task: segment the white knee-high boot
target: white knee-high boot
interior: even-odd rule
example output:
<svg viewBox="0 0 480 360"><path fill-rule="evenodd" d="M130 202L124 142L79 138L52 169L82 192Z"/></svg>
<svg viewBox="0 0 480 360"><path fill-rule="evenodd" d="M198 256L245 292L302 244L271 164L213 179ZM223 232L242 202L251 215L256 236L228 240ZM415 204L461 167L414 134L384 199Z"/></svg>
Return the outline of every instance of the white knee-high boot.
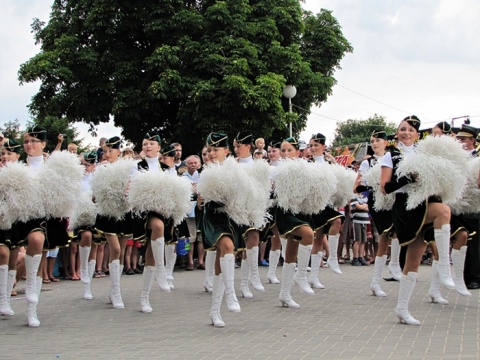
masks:
<svg viewBox="0 0 480 360"><path fill-rule="evenodd" d="M225 298L229 311L236 312L241 312L241 309L235 294L234 283L235 259L234 254L227 254L220 258L220 266L222 275L225 285Z"/></svg>
<svg viewBox="0 0 480 360"><path fill-rule="evenodd" d="M156 268L155 276L157 283L161 290L169 292L170 291L170 287L167 280L166 276L165 267L165 250L164 237L161 237L150 241L152 252L155 262L155 270Z"/></svg>
<svg viewBox="0 0 480 360"><path fill-rule="evenodd" d="M449 255L450 239L450 224L445 224L439 229L434 229L434 235L437 248L438 252L439 259L437 265L437 270L441 283L446 287L450 289L455 289L455 284L451 276L450 267Z"/></svg>
<svg viewBox="0 0 480 360"><path fill-rule="evenodd" d="M93 296L91 292L91 284L96 265L96 260L89 260L87 266L87 270L88 282L84 284L84 293L83 298L87 300L89 300L93 299Z"/></svg>
<svg viewBox="0 0 480 360"><path fill-rule="evenodd" d="M329 246L330 248L329 255L327 260L327 264L328 264L332 271L338 274L342 274L342 272L340 269L337 257L338 245L340 235L338 234L336 235L328 235Z"/></svg>
<svg viewBox="0 0 480 360"><path fill-rule="evenodd" d="M453 280L455 284L456 291L463 296L471 296L471 294L468 290L465 284L463 275L464 269L467 246L463 246L458 250L452 249L451 255L454 272Z"/></svg>
<svg viewBox="0 0 480 360"><path fill-rule="evenodd" d="M177 256L176 251L175 253L176 245L174 244L168 244L165 248L165 261L166 263L165 268L166 278L170 288L172 291L174 288L174 280L173 275L174 267L176 262Z"/></svg>
<svg viewBox="0 0 480 360"><path fill-rule="evenodd" d="M16 280L17 270L9 270L8 274L7 289L7 296L8 302L11 308L11 294L13 290L14 286ZM14 315L13 309L12 311L12 315Z"/></svg>
<svg viewBox="0 0 480 360"><path fill-rule="evenodd" d="M124 307L123 301L121 296L120 277L121 272L120 260L114 260L109 264L111 283L112 292L110 296L110 299L115 309L123 309Z"/></svg>
<svg viewBox="0 0 480 360"><path fill-rule="evenodd" d="M385 297L386 293L381 289L379 282L387 257L387 255L380 256L382 257L377 256L375 259L374 270L374 272L370 286L371 289L374 296L381 297Z"/></svg>
<svg viewBox="0 0 480 360"><path fill-rule="evenodd" d="M86 284L90 282L90 279L88 275L88 261L91 249L91 247L89 246L79 246L80 264L80 276L82 283Z"/></svg>
<svg viewBox="0 0 480 360"><path fill-rule="evenodd" d="M143 281L143 287L140 298L141 310L144 313L151 313L153 310L149 302L149 294L151 290L155 276L155 270L156 272L155 266L146 266L144 270Z"/></svg>
<svg viewBox="0 0 480 360"><path fill-rule="evenodd" d="M37 308L39 301L41 291L42 287L43 281L42 277L36 276L35 282L36 284L36 288L37 302L28 302L27 305L27 318L29 326L30 327L36 327L40 326L40 322L37 315Z"/></svg>
<svg viewBox="0 0 480 360"><path fill-rule="evenodd" d="M301 244L300 243L298 251L298 266L297 271L294 277L294 281L299 287L301 291L305 293L310 295L314 295L315 293L310 286L307 280L307 271L308 263L310 259L311 250L312 246L310 245L306 246Z"/></svg>
<svg viewBox="0 0 480 360"><path fill-rule="evenodd" d="M0 313L3 315L9 316L13 316L14 315L14 311L11 307L11 303L10 301L11 297L11 293L13 289L14 284L17 272L16 270L9 270L7 275L6 292L6 305L7 305L4 309L5 311L1 310Z"/></svg>
<svg viewBox="0 0 480 360"><path fill-rule="evenodd" d="M293 278L295 273L295 269L296 263L288 263L284 262L282 269L281 292L280 290L279 299L282 305L282 306L291 308L296 309L300 308L300 305L293 300L291 296L291 289L293 282Z"/></svg>
<svg viewBox="0 0 480 360"><path fill-rule="evenodd" d="M431 272L432 270L431 278L431 282L429 290L428 295L431 299L431 303L436 303L444 305L448 304L448 301L442 297L440 290L441 283L438 274L437 270L438 262L435 260L433 260L432 265Z"/></svg>
<svg viewBox="0 0 480 360"><path fill-rule="evenodd" d="M324 289L324 287L319 280L319 273L321 261L323 256L323 253L324 252L320 251L315 254L313 254L312 252L310 262L311 260L311 272L309 278L309 283L312 288L319 289Z"/></svg>
<svg viewBox="0 0 480 360"><path fill-rule="evenodd" d="M215 265L216 251L206 251L205 262L205 270L204 287L205 291L211 293L213 289L213 282L215 271Z"/></svg>
<svg viewBox="0 0 480 360"><path fill-rule="evenodd" d="M249 281L255 290L260 291L265 291L265 289L261 282L259 274L258 265L259 246L255 246L250 249L246 249L247 256L247 260L249 267Z"/></svg>
<svg viewBox="0 0 480 360"><path fill-rule="evenodd" d="M8 294L9 288L8 284L9 274L8 265L1 265L0 268L0 315L5 315L10 316L14 315L12 308L11 310ZM11 288L10 291L11 294Z"/></svg>
<svg viewBox="0 0 480 360"><path fill-rule="evenodd" d="M38 303L37 286L37 274L39 266L41 261L42 256L41 254L37 254L32 256L29 255L25 255L26 278L25 287L25 292L26 298L29 303Z"/></svg>
<svg viewBox="0 0 480 360"><path fill-rule="evenodd" d="M406 275L402 275L400 281L399 292L396 309L396 314L400 321L401 322L410 325L418 325L421 323L410 315L408 308L408 305L416 282L417 276L417 272L410 272Z"/></svg>
<svg viewBox="0 0 480 360"><path fill-rule="evenodd" d="M249 269L248 262L246 259L242 259L241 264L241 278L240 287L241 293L243 298L249 299L253 298L253 295L249 287L248 279L249 273Z"/></svg>
<svg viewBox="0 0 480 360"><path fill-rule="evenodd" d="M395 280L400 281L402 274L402 272L399 261L400 253L400 248L399 239L395 238L391 240L390 251L391 249L391 254L390 261L388 267L389 271L391 272L392 276Z"/></svg>
<svg viewBox="0 0 480 360"><path fill-rule="evenodd" d="M280 250L276 250L274 251L270 251L269 254L269 267L267 275L267 279L269 283L274 284L279 284L280 282L276 276L276 271L281 252Z"/></svg>
<svg viewBox="0 0 480 360"><path fill-rule="evenodd" d="M219 276L214 276L213 280L212 299L212 306L210 312L210 318L214 327L225 327L225 323L221 317L220 311L223 298L225 291L225 283L222 274L218 275Z"/></svg>

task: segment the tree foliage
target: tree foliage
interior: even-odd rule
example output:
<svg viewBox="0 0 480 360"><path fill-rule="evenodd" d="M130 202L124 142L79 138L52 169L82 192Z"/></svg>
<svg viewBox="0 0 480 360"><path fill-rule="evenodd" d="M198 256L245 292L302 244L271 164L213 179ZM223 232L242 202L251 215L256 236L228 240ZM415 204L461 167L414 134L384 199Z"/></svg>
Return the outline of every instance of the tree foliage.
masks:
<svg viewBox="0 0 480 360"><path fill-rule="evenodd" d="M396 130L396 125L392 122L387 122L385 117L375 114L373 116L365 120L355 120L351 119L341 122L337 122L337 126L335 130L335 137L333 143L334 146L353 144L370 141L370 137L374 129L382 129L386 131L388 135L394 134Z"/></svg>
<svg viewBox="0 0 480 360"><path fill-rule="evenodd" d="M287 129L287 100L281 97L285 84L293 84L298 88L294 102L298 117L293 130L297 135L304 127L312 104L324 101L335 83L333 74L344 54L353 50L330 11L323 10L317 15L303 11L298 0L134 0L124 1L102 0L55 0L48 25L36 19L32 26L36 42L42 51L20 66L19 82L41 81L40 89L30 103L30 110L37 119L49 116L66 119L70 123L81 121L94 125L112 120L123 129L122 135L137 144L145 132L157 126L166 140L182 142L187 153L197 152L207 134L214 130L222 130L233 136L240 130L251 131L256 135L268 138Z"/></svg>
<svg viewBox="0 0 480 360"><path fill-rule="evenodd" d="M27 127L34 125L34 124L43 127L47 130L47 139L46 146L44 150L45 152L50 153L56 148L58 141L58 135L63 133L64 139L60 150L66 150L69 143L81 145L82 139L78 139L79 133L75 128L71 126L65 118L61 118L61 119L50 116L47 116L41 119L36 119L31 122L27 124ZM79 152L84 151L80 146Z"/></svg>
<svg viewBox="0 0 480 360"><path fill-rule="evenodd" d="M50 116L46 116L45 118L32 120L27 122L25 129L21 128L20 121L17 119L7 122L0 128L0 132L4 134L5 138L14 139L21 143L23 140L23 135L25 132L26 128L36 125L44 127L47 131L47 138L45 152L50 153L56 148L58 141L58 134L64 134L64 141L62 144L61 150L67 149L67 144L72 143L79 145L79 152L85 151L81 146L82 141L79 137L79 133L65 118L60 119Z"/></svg>
<svg viewBox="0 0 480 360"><path fill-rule="evenodd" d="M0 132L2 132L3 133L5 138L14 139L18 139L20 136L20 129L21 125L19 120L15 118L15 120L4 123L3 127L0 127Z"/></svg>

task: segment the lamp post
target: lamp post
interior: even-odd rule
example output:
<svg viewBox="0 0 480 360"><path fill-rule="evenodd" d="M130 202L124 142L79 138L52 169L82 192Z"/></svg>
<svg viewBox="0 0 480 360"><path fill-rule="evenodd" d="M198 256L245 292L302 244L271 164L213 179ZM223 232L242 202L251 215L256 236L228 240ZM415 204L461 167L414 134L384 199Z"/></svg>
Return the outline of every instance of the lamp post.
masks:
<svg viewBox="0 0 480 360"><path fill-rule="evenodd" d="M289 103L289 113L292 113L292 104L291 99L296 96L297 91L295 86L291 85L286 85L283 90L283 96L287 98ZM290 120L289 125L289 136L292 137L292 123Z"/></svg>

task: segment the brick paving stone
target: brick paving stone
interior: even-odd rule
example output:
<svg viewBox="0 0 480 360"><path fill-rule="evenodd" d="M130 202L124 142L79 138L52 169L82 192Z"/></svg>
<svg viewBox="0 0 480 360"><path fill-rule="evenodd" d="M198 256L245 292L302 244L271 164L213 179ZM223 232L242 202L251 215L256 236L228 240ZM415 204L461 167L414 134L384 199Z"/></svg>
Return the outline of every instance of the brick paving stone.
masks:
<svg viewBox="0 0 480 360"><path fill-rule="evenodd" d="M187 272L178 268L175 272L175 289L170 293L161 292L154 283L150 299L154 311L150 314L140 313L139 296L142 285L142 275L122 276L122 294L126 309L116 311L106 302L110 283L109 277L93 279L92 288L94 299L90 301L82 300L82 286L81 282L67 281L43 286L38 313L41 323L39 328L28 328L25 315L26 303L23 295L12 298L12 306L16 313L13 317L0 317L0 359L152 359L354 359L480 359L480 332L479 291L473 291L470 298L462 297L452 290L442 289L443 296L449 301L449 305L431 304L427 296L431 267L422 264L410 304L410 310L413 316L423 323L419 326L408 326L399 323L394 313L398 286L398 282L382 282L381 286L388 296L384 298L373 297L369 288L373 267L353 267L347 264L341 266L344 275L336 275L329 269L320 269L320 279L327 289L315 290L315 296L304 295L294 285L292 295L302 308L297 310L282 308L278 299L280 285L265 284L266 292L254 292L254 299L239 299L243 311L239 314L231 313L222 305L222 316L227 325L222 329L212 328L209 319L211 296L203 291L203 271ZM238 295L240 272L236 269L236 286ZM267 268L259 267L262 279L266 277ZM281 266L277 274L281 278Z"/></svg>

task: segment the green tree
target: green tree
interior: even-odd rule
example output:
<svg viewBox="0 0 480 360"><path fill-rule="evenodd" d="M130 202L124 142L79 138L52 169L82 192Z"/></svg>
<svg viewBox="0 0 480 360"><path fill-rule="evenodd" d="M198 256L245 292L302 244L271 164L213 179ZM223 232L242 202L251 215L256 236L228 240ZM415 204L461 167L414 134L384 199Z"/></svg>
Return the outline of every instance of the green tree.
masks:
<svg viewBox="0 0 480 360"><path fill-rule="evenodd" d="M16 120L6 122L3 126L4 127L0 127L0 131L4 134L5 138L14 139L18 140L20 136L20 129L21 125L19 119L14 119Z"/></svg>
<svg viewBox="0 0 480 360"><path fill-rule="evenodd" d="M183 143L185 154L198 152L207 134L213 130L222 130L233 136L241 129L266 138L285 131L289 120L287 102L281 95L285 84L293 84L298 88L294 103L297 116L293 130L297 134L304 128L312 103L324 102L335 82L333 74L344 54L353 50L330 12L323 10L317 15L303 11L298 0L138 0L124 1L102 0L81 0L77 1L55 0L48 25L36 19L32 26L36 42L42 50L20 67L19 82L41 81L39 92L32 99L30 110L34 116L64 118L70 122L83 121L94 125L112 119L122 130L122 135L134 143L139 143L144 133L154 127L159 128L167 142L177 141Z"/></svg>
<svg viewBox="0 0 480 360"><path fill-rule="evenodd" d="M370 137L373 130L381 128L387 132L387 135L394 134L396 130L396 125L392 122L387 122L385 117L375 114L373 116L365 120L355 120L351 119L341 122L337 122L337 126L335 130L335 137L333 142L333 146L338 146L366 142L370 142Z"/></svg>
<svg viewBox="0 0 480 360"><path fill-rule="evenodd" d="M61 146L61 150L66 150L69 143L74 143L79 146L78 153L82 152L84 148L80 147L82 139L78 139L79 133L75 128L71 126L65 118L61 119L56 118L51 116L48 116L42 119L35 119L27 124L27 128L33 125L43 126L47 131L47 143L44 152L51 153L55 149L58 143L58 134L64 134L64 139Z"/></svg>

